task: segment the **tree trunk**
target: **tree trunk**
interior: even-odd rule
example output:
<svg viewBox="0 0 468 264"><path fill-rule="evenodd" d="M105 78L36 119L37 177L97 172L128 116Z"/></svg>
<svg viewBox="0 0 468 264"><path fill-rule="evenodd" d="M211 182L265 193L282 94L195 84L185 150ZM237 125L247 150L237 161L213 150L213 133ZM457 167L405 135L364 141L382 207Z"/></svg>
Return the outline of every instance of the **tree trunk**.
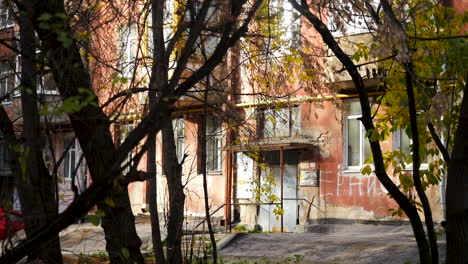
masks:
<svg viewBox="0 0 468 264"><path fill-rule="evenodd" d="M162 91L164 86L167 85L168 73L168 57L166 54L164 39L164 15L165 1L151 0L151 13L153 24L153 41L154 45L153 56L153 64L151 70L151 76L149 86L148 98L149 108L153 108L157 98L157 91ZM156 262L162 264L166 263L166 259L161 238L159 215L157 204L157 190L156 157L156 133L149 133L147 141L148 146L147 155L147 169L150 174L152 174L152 178L147 182L147 200L149 203L149 207L151 218L151 224L153 249L155 256ZM170 121L170 113L167 117Z"/></svg>
<svg viewBox="0 0 468 264"><path fill-rule="evenodd" d="M166 249L167 247L167 259L168 263L182 263L181 239L183 230L184 210L185 196L181 179L182 175L182 168L177 159L173 128L171 119L166 121L165 125L162 129L163 145L163 161L164 171L167 181L169 196L169 212L167 230Z"/></svg>
<svg viewBox="0 0 468 264"><path fill-rule="evenodd" d="M156 155L155 136L149 136L147 142L148 146L147 157L147 164L148 172L152 174L152 178L148 181L147 186L147 201L149 204L149 209L151 218L151 233L152 237L153 249L155 255L156 263L160 263L162 264L166 263L166 259L164 254L163 245L161 239L160 223L159 218L159 214L157 204L157 190L156 167L156 161L155 157Z"/></svg>
<svg viewBox="0 0 468 264"><path fill-rule="evenodd" d="M412 76L413 70L412 62L405 64L406 72L406 89L408 97L408 101L410 118L410 127L412 132L413 146L412 152L413 160L413 182L422 205L425 218L427 233L431 255L432 263L435 264L439 263L438 254L438 250L432 215L432 211L426 194L423 187L420 176L420 147L416 107Z"/></svg>
<svg viewBox="0 0 468 264"><path fill-rule="evenodd" d="M210 213L208 192L207 181L207 174L206 165L207 151L206 144L207 146L206 128L207 106L208 102L207 101L207 97L209 93L207 88L207 92L205 92L204 108L202 120L202 128L200 131L200 139L202 152L201 153L201 165L203 177L204 204L205 208L205 216L212 246L213 264L217 264L217 247L212 226ZM207 83L207 87L209 86Z"/></svg>
<svg viewBox="0 0 468 264"><path fill-rule="evenodd" d="M45 136L41 134L40 121L40 117L38 111L38 99L36 87L36 80L37 74L35 36L34 29L29 19L24 12L20 12L20 36L21 64L21 96L23 119L23 137L25 141L23 154L26 159L26 168L21 168L21 175L15 175L20 177L19 184L19 191L21 204L24 212L25 230L28 237L30 237L38 230L57 216L58 212L56 211L58 194L55 193L55 180L50 174L43 161L41 139ZM59 237L57 232L51 241L45 241L39 247L31 251L29 255L29 260L40 260L45 263L63 263L62 258Z"/></svg>
<svg viewBox="0 0 468 264"><path fill-rule="evenodd" d="M446 214L447 218L446 235L446 240L447 244L446 251L446 263L468 263L468 177L467 173L468 169L468 98L468 82L464 90L458 126L455 136L451 158L448 164L447 189L446 194Z"/></svg>
<svg viewBox="0 0 468 264"><path fill-rule="evenodd" d="M116 162L116 151L109 128L110 122L99 106L98 100L94 95L89 75L84 66L77 44L72 41L70 45L61 42L57 34L62 31L72 34L68 21L59 24L64 26L60 30L54 31L40 27L39 16L46 13L53 14L61 13L66 14L63 1L55 0L53 1L25 1L23 5L18 6L20 12L26 12L34 23L37 34L48 51L47 55L47 63L51 68L54 78L61 96L64 100L71 97L81 98L91 96L92 103L87 104L75 112L68 113L73 128L83 150L92 179L95 184L104 183L109 167ZM97 205L105 214L102 220L102 225L107 243L106 248L108 250L111 263L143 263L144 261L140 251L141 241L136 232L133 215L126 187L114 186L107 199L112 200L112 206L108 203L102 202ZM89 92L84 94L83 90Z"/></svg>

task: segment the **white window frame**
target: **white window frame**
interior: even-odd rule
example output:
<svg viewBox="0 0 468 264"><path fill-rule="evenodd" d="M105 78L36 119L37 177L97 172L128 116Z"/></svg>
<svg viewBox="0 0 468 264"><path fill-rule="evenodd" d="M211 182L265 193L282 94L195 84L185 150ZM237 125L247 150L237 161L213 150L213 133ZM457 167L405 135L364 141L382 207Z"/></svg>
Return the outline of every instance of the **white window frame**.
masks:
<svg viewBox="0 0 468 264"><path fill-rule="evenodd" d="M11 64L7 61L1 61L0 64L2 64L7 67L5 67L5 71L2 70L4 70L0 65L0 97L2 97L8 94L9 92L10 96L8 99L3 100L3 102L11 102L11 98L13 97L13 93L15 89L15 78L14 74L15 74Z"/></svg>
<svg viewBox="0 0 468 264"><path fill-rule="evenodd" d="M134 70L136 66L136 59L138 55L139 44L138 29L138 25L135 23L129 23L120 27L118 31L118 47L119 51L118 56L118 68L121 72L123 77L130 78L133 74ZM135 51L134 55L132 51L134 47Z"/></svg>
<svg viewBox="0 0 468 264"><path fill-rule="evenodd" d="M45 73L48 68L48 67L44 65L41 67L45 67L42 70L37 72L37 76L36 87L37 94L44 95L58 95L59 93L57 89L57 87L51 87L50 89L46 89L46 73ZM15 81L15 87L18 87L21 83L21 76L22 72L21 63L21 55L17 55L15 59L16 66ZM19 91L15 91L15 92L12 96L17 97L15 96L20 96L20 92ZM36 57L37 59L41 52L40 50L36 50Z"/></svg>
<svg viewBox="0 0 468 264"><path fill-rule="evenodd" d="M281 138L292 137L297 136L301 134L301 118L300 107L296 105L291 105L293 106L288 106L281 109L267 108L261 109L260 118L259 122L262 122L261 137L265 139L272 138ZM283 128L287 126L287 131L280 131L281 126Z"/></svg>
<svg viewBox="0 0 468 264"><path fill-rule="evenodd" d="M164 35L165 46L169 45L169 40L172 38L174 22L174 4L175 6L174 0L167 0L165 4L164 13L163 29ZM146 54L149 58L153 57L154 48L153 37L153 28L152 13L152 8L149 8L148 20L147 27L147 54Z"/></svg>
<svg viewBox="0 0 468 264"><path fill-rule="evenodd" d="M172 120L172 122L174 133L174 138L176 149L176 153L178 161L180 164L182 162L185 152L185 123L183 118L177 118Z"/></svg>
<svg viewBox="0 0 468 264"><path fill-rule="evenodd" d="M222 147L223 143L222 124L222 120L218 116L210 115L206 117L206 171L209 173L220 173L222 170ZM215 126L210 130L209 123L210 118L211 120L211 124ZM214 150L210 157L210 150ZM212 155L213 159L211 161L210 158ZM217 161L215 160L215 156L217 157ZM212 145L212 147L209 146Z"/></svg>
<svg viewBox="0 0 468 264"><path fill-rule="evenodd" d="M356 172L360 172L363 167L367 165L374 165L371 163L365 163L365 144L367 139L366 136L366 131L361 121L359 120L362 116L362 114L357 114L351 115L346 113L345 117L344 132L344 161L346 170ZM349 165L350 161L349 160L349 153L348 148L350 140L349 135L349 120L358 120L359 124L359 165ZM356 99L346 102L346 108L352 103L361 103Z"/></svg>
<svg viewBox="0 0 468 264"><path fill-rule="evenodd" d="M404 134L405 135L409 138L409 144L410 153L405 153L405 155L412 155L411 146L413 144L413 140L401 129L399 129L393 133L393 149L396 151L402 151L401 148L402 141L401 138ZM429 157L425 157L428 159L426 160L421 160L420 166L420 170L426 170L428 167L428 161ZM413 163L405 163L405 170L412 170L413 166Z"/></svg>
<svg viewBox="0 0 468 264"><path fill-rule="evenodd" d="M0 0L0 29L4 29L9 28L14 26L15 24L11 16L11 12L10 7L6 6L5 1L6 0L2 0L1 2ZM5 23L3 23L3 21L2 17L5 16Z"/></svg>
<svg viewBox="0 0 468 264"><path fill-rule="evenodd" d="M81 152L80 150L80 146L77 138L73 138L75 139L72 139L72 143L66 154L65 158L63 160L63 178L66 180L71 180L73 175L73 173L76 169L77 174L79 173L78 166L79 161ZM70 143L70 141L66 139L64 141L63 149L66 150L66 149ZM71 157L71 155L74 155L74 162L72 162Z"/></svg>
<svg viewBox="0 0 468 264"><path fill-rule="evenodd" d="M333 16L333 12L329 11L328 14L328 24L327 26L331 33L335 37L339 37L356 35L370 33L370 32L366 24L373 24L374 22L370 16L365 16L362 14L352 14L353 21L345 24L344 28L345 32L344 33L338 30L334 22ZM373 0L368 2L375 8L379 5L379 1ZM348 10L353 10L350 6Z"/></svg>

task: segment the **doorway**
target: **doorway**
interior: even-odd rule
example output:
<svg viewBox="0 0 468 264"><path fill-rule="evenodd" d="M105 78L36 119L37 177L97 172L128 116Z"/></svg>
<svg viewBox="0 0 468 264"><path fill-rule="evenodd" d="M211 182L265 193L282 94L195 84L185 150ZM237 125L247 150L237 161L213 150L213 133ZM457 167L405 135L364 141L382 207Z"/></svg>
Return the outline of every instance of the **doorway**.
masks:
<svg viewBox="0 0 468 264"><path fill-rule="evenodd" d="M283 232L294 232L297 221L298 210L297 207L297 183L298 161L298 152L295 150L291 150L287 151L283 151L283 208L284 212L283 217ZM267 164L266 168L261 170L261 175L260 180L262 184L267 183L267 177L274 177L276 185L271 187L271 191L270 193L281 199L281 151L268 151L263 153L263 162ZM259 206L258 222L262 227L264 231L277 232L281 232L281 216L274 213L275 208L280 208L280 200L275 204L268 204L268 198L266 194L261 200L266 203Z"/></svg>

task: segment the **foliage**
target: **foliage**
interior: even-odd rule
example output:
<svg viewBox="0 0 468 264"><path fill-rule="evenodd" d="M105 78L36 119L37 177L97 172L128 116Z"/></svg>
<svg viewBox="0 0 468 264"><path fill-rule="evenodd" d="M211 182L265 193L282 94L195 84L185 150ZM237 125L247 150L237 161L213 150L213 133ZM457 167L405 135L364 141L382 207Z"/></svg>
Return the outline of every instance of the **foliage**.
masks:
<svg viewBox="0 0 468 264"><path fill-rule="evenodd" d="M302 45L301 32L301 20L299 15L291 6L287 1L265 1L257 13L255 20L255 25L248 38L244 38L240 45L242 56L245 60L244 64L246 76L255 92L262 93L276 105L274 98L287 97L292 96L291 87L298 85L311 94L319 93L323 84L317 76L321 69L320 65L318 65L317 53L314 45Z"/></svg>
<svg viewBox="0 0 468 264"><path fill-rule="evenodd" d="M397 14L401 20L406 21L404 27L409 38L409 55L413 63L417 109L421 160L428 160L428 165L421 168L421 181L424 189L438 184L447 170L447 164L440 156L440 152L427 128L428 124L434 125L440 136L448 145L448 149L452 149L453 138L457 125L461 92L466 81L466 66L468 62L466 38L451 38L460 34L467 20L466 14L458 14L452 9L441 6L435 0L405 2L405 11ZM388 22L380 25L371 48L358 43L356 52L352 55L353 60L357 62L364 58L367 62L369 57L382 61L377 66L385 70L386 77L380 85L385 88L385 92L376 99L381 110L376 113L374 119L377 135L375 140L383 141L396 134L403 133L409 138L413 138L410 124L404 64L409 58L403 58L400 42L404 41L403 36L395 35L397 31ZM413 144L410 144L410 153L406 153L400 149L384 152L385 167L392 172L403 191L408 194L415 185L408 172L412 165L412 154ZM368 166L363 168L363 174L370 174L372 169ZM396 210L397 214L401 214L401 210Z"/></svg>

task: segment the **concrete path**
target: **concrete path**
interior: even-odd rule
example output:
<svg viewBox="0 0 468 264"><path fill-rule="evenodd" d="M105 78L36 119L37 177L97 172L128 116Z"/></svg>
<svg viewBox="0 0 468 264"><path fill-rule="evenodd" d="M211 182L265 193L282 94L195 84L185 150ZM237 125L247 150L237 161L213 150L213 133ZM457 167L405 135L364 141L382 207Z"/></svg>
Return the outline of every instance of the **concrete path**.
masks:
<svg viewBox="0 0 468 264"><path fill-rule="evenodd" d="M97 254L105 251L105 238L103 230L100 226L95 226L89 223L79 224L73 225L64 230L60 233L61 247L64 255L72 256L77 256L81 254ZM148 251L152 248L151 235L151 227L149 223L145 223L143 224L137 224L136 229L139 236L142 241L142 251Z"/></svg>

